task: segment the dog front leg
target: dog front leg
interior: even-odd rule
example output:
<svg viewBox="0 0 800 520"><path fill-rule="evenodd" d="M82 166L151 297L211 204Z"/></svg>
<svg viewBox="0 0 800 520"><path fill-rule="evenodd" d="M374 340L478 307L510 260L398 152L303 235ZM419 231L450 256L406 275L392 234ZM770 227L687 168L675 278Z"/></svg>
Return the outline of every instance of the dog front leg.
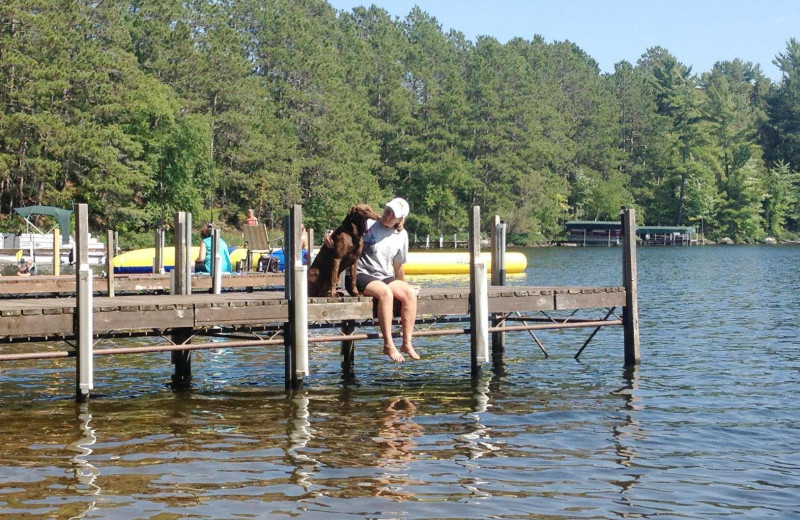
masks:
<svg viewBox="0 0 800 520"><path fill-rule="evenodd" d="M339 271L341 259L334 257L332 265L331 278L330 297L334 298L338 296L339 275Z"/></svg>
<svg viewBox="0 0 800 520"><path fill-rule="evenodd" d="M361 296L357 288L356 279L356 275L357 267L354 262L350 267L350 293L355 296Z"/></svg>

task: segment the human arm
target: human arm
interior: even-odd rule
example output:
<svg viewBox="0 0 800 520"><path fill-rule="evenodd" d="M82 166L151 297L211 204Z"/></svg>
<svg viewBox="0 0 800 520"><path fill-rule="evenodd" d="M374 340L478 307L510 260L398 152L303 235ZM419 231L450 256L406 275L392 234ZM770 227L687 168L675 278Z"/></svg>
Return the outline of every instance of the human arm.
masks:
<svg viewBox="0 0 800 520"><path fill-rule="evenodd" d="M196 260L196 262L205 262L206 254L206 248L205 241L201 239L199 254Z"/></svg>
<svg viewBox="0 0 800 520"><path fill-rule="evenodd" d="M399 280L405 281L404 265L408 257L408 237L406 232L402 230L402 241L399 249L392 261L395 278Z"/></svg>

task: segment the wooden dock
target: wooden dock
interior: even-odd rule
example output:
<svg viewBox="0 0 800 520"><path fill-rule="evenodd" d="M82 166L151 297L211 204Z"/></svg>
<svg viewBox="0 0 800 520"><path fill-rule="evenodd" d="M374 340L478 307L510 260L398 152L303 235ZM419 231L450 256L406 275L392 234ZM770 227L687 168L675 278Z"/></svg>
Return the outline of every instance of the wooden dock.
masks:
<svg viewBox="0 0 800 520"><path fill-rule="evenodd" d="M65 357L76 357L76 400L86 400L93 388L93 357L99 355L128 354L170 350L175 368L174 383L179 385L190 380L190 350L220 348L221 343L191 341L211 331L235 333L236 338L224 344L225 348L283 345L286 353L286 389L299 387L309 373L308 342L341 341L344 368L352 365L354 341L381 336L355 330L378 323L374 300L365 297L305 298L306 267L299 260L300 207L295 207L287 222L289 274L252 273L218 278L193 276L177 261L174 275L142 275L94 279L84 265L74 277L35 277L0 281L0 342L10 343L61 340L75 345L71 349L4 353L0 346L0 362ZM480 259L479 208L473 208L471 251L472 265L469 288L421 288L418 299L418 323L439 324L415 332L415 337L452 334L470 334L473 375L479 373L481 364L489 361L489 347L493 357L502 355L507 332L583 327L594 329L584 347L602 326L623 325L626 366L639 363L638 318L636 287L635 239L625 240L622 265L623 285L608 287L527 287L503 286L502 262L498 262L489 282ZM133 335L165 337L165 344L136 347L93 349L96 339ZM601 309L601 317L589 319L553 319L548 312ZM177 217L176 251L186 247L188 234ZM270 330L271 334L241 340L242 331ZM79 205L77 216L78 227L85 230L88 212ZM626 210L621 218L628 230L633 224L633 210ZM309 327L334 329L330 335L309 334ZM28 294L57 294L63 297L21 297L27 287ZM469 328L452 327L452 323L469 322ZM262 289L285 284L284 291ZM152 294L167 291L174 294Z"/></svg>

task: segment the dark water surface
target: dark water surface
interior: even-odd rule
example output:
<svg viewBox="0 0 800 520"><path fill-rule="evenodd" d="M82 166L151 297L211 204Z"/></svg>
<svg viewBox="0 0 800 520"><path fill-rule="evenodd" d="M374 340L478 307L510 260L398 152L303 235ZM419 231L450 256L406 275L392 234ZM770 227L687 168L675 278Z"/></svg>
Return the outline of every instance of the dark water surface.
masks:
<svg viewBox="0 0 800 520"><path fill-rule="evenodd" d="M307 389L289 398L283 392L283 352L276 348L193 352L193 387L177 393L167 387L172 369L168 353L95 358L95 395L88 405L74 404L74 360L5 363L0 370L0 518L227 519L253 518L438 519L507 518L800 518L800 351L798 347L800 296L800 247L709 247L639 248L639 275L642 364L635 370L624 371L621 327L604 328L576 363L573 357L589 330L547 331L537 334L551 355L546 360L527 332L510 334L503 364L488 364L480 381L469 382L469 339L459 336L417 341L423 361L392 365L374 341L357 344L355 383L342 381L337 343L313 345ZM525 276L510 276L510 283L540 285L620 285L621 248L553 248L526 250L530 265ZM466 279L420 279L423 284L466 284ZM1 352L25 350L25 345L0 347Z"/></svg>

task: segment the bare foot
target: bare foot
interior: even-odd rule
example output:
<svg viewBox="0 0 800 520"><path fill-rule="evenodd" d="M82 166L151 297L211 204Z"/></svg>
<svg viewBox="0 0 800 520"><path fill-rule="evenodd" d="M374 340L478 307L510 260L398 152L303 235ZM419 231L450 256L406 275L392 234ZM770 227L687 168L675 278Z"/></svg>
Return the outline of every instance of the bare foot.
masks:
<svg viewBox="0 0 800 520"><path fill-rule="evenodd" d="M405 359L399 351L393 346L384 346L384 353L390 357L395 363L401 363L405 361Z"/></svg>
<svg viewBox="0 0 800 520"><path fill-rule="evenodd" d="M413 346L409 344L410 345L404 345L401 347L401 351L407 353L412 360L419 360L420 358L419 354L416 352Z"/></svg>

